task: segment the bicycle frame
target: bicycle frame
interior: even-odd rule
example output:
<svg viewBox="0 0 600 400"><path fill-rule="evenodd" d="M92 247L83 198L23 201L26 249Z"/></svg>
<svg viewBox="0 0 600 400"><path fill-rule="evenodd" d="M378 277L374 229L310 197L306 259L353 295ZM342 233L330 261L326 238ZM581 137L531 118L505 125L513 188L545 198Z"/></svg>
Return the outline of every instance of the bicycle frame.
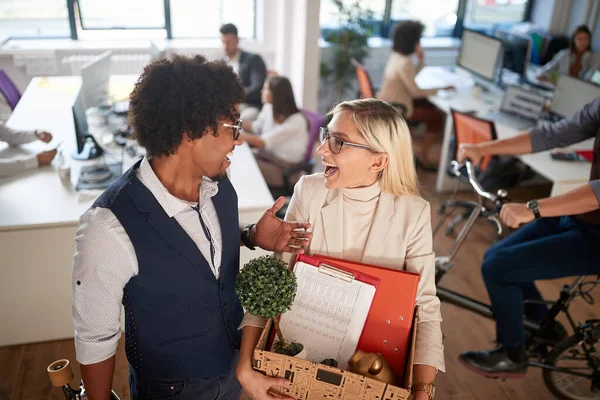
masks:
<svg viewBox="0 0 600 400"><path fill-rule="evenodd" d="M484 213L487 218L497 222L499 235L501 231L501 226L498 219L500 209L507 200L507 192L500 189L496 195L489 193L482 189L476 179L471 162L467 160L463 165L453 161L451 165L455 175L460 176L459 170L464 166L467 171L469 182L479 196L479 201L461 201L459 205L472 207L472 210L458 234L457 237L446 256L436 257L436 285L440 280L452 267L452 263L478 218ZM576 325L568 310L569 304L575 296L576 291L584 280L584 276L579 276L569 285L564 285L556 302L543 302L552 306L542 322L538 323L525 318L524 323L525 330L530 334L527 346L527 353L535 352L541 346L553 346L555 343L540 338L547 329L551 329L551 324L561 312L565 314L573 331L579 334L582 329ZM490 305L437 285L437 295L440 300L460 307L495 321L494 313ZM547 365L537 361L531 361L529 365L588 378L588 375L562 368ZM444 214L435 227L433 233L434 237L447 220L449 214L443 209ZM494 210L489 210L485 204L486 200L492 201L495 205ZM456 203L454 199L455 191L452 199L448 203L448 207L453 207ZM587 357L591 359L588 348L585 350Z"/></svg>

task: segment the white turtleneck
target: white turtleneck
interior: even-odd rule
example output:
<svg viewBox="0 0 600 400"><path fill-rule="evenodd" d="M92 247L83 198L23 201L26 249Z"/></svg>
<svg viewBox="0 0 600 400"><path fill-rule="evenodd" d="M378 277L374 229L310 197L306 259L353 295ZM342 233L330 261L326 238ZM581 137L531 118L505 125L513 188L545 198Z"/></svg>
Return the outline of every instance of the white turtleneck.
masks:
<svg viewBox="0 0 600 400"><path fill-rule="evenodd" d="M381 191L380 183L376 182L372 185L367 187L357 188L347 188L341 189L344 203L343 208L343 230L344 234L343 243L343 258L350 260L362 260L364 251L374 217Z"/></svg>

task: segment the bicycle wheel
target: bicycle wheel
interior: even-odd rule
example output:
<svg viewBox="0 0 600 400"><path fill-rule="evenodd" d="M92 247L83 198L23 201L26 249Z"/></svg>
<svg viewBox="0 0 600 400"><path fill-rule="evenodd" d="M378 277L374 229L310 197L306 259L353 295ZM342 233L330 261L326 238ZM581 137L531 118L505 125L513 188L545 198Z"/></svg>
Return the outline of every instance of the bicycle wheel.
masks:
<svg viewBox="0 0 600 400"><path fill-rule="evenodd" d="M561 368L569 369L571 371L588 375L590 377L582 377L562 372L554 371L547 369L543 369L543 378L545 383L548 388L557 398L565 400L581 400L600 399L600 386L597 378L594 386L592 377L594 373L594 369L587 358L580 344L580 338L576 336L571 336L557 344L553 349L546 360L545 364ZM592 347L592 357L597 369L600 365L600 347Z"/></svg>

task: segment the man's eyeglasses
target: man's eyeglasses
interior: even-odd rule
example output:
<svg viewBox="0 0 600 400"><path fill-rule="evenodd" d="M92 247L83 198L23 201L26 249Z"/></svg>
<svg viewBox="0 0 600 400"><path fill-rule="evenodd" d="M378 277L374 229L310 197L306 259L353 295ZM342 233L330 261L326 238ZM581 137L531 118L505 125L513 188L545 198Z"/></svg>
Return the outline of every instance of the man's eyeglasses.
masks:
<svg viewBox="0 0 600 400"><path fill-rule="evenodd" d="M335 154L339 154L345 145L346 146L360 148L376 152L376 151L369 146L350 142L344 141L336 137L330 135L327 128L321 126L320 131L320 135L321 143L328 142L329 150Z"/></svg>
<svg viewBox="0 0 600 400"><path fill-rule="evenodd" d="M233 136L234 141L235 141L239 138L242 128L242 120L239 120L233 124L223 123L222 122L222 126L230 128L232 128Z"/></svg>

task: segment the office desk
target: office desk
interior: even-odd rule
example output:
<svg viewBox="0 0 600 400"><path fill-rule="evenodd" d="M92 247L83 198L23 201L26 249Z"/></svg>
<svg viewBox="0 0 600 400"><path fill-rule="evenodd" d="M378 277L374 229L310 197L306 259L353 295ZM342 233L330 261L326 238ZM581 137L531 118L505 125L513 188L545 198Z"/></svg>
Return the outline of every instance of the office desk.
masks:
<svg viewBox="0 0 600 400"><path fill-rule="evenodd" d="M503 92L497 88L492 88L488 93L481 93L478 98L473 96L474 81L467 73L458 69L454 72L442 67L426 67L417 75L416 82L422 88L442 87L453 84L457 89L456 94L449 96L438 95L429 97L428 100L447 114L436 183L436 188L439 193L450 192L455 186L455 181L447 175L448 157L449 145L453 132L453 123L451 115L451 109L474 112L480 116L499 109L502 100ZM586 184L589 180L591 164L585 163L551 160L549 150L541 153L520 156L520 159L538 173L553 183L551 196L556 196ZM523 132L512 127L496 122L496 129L499 140L513 137ZM570 147L580 149L591 149L593 145L593 138Z"/></svg>
<svg viewBox="0 0 600 400"><path fill-rule="evenodd" d="M2 260L0 271L0 346L73 337L71 313L71 273L75 244L74 240L80 215L86 211L97 197L97 193L83 196L73 189L80 166L97 160L82 162L72 161L72 183L62 181L53 167L40 168L7 178L0 178L0 256ZM75 145L74 123L71 108L77 88L81 85L80 77L53 77L48 79L36 78L31 81L7 124L13 128L49 130L54 135L53 143L62 141L65 154L70 155ZM248 145L236 147L230 169L232 183L238 193L240 222L255 222L274 202ZM49 146L38 141L14 149L0 143L0 157L4 157L38 151ZM136 77L111 78L111 87L123 92L123 85L129 82L130 87ZM266 253L260 250L254 251L241 248L241 262ZM125 159L124 164L132 165L135 159Z"/></svg>

